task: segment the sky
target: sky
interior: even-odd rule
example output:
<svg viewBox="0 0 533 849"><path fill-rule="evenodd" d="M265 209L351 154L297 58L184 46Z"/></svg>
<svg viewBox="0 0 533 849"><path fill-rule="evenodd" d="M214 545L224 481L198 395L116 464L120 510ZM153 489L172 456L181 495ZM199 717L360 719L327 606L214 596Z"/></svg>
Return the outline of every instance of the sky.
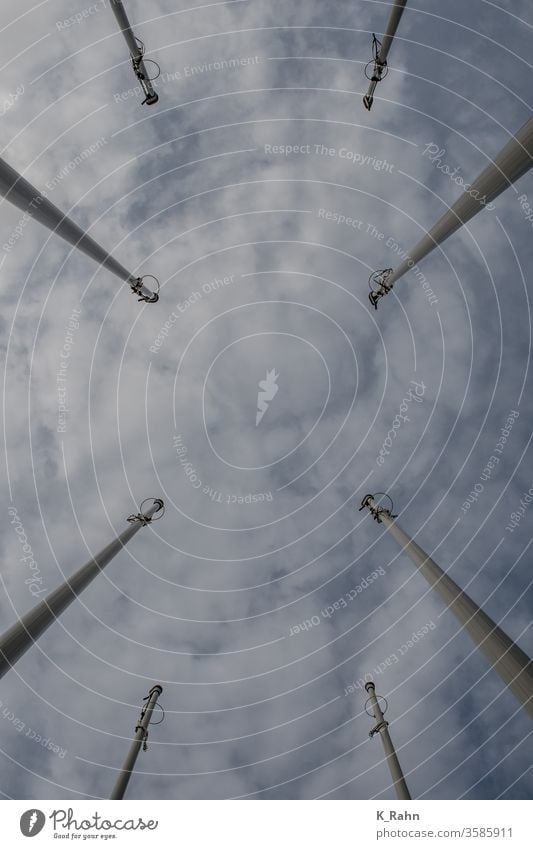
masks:
<svg viewBox="0 0 533 849"><path fill-rule="evenodd" d="M0 792L5 799L107 799L127 751L143 699L154 683L162 684L162 707L127 792L131 799L391 799L394 793L378 736L371 739L363 682L371 677L389 705L386 716L413 799L524 799L532 793L531 721L384 527L358 508L366 492L388 492L401 525L529 655L533 651L531 574L532 464L529 271L533 260L531 171L421 263L434 298L410 271L374 311L367 299L369 274L395 265L462 192L439 162L471 181L530 117L533 10L527 0L407 3L371 113L361 105L373 32L383 33L391 4L380 0L241 0L205 3L127 0L129 20L160 68L157 106L142 106L125 44L107 2L20 1L3 15L0 90L2 156L133 273L156 275L161 285L158 304L140 304L123 282L32 220L6 201L0 203L4 428L0 606L3 631L122 531L144 498L163 497L166 515L140 532L2 679L0 690Z"/></svg>

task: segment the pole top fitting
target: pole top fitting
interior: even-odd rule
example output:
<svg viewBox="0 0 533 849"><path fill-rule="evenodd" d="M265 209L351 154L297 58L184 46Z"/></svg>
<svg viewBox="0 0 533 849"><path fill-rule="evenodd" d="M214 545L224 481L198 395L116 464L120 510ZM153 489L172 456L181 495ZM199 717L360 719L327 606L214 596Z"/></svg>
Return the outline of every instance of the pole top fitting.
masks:
<svg viewBox="0 0 533 849"><path fill-rule="evenodd" d="M130 523L140 522L144 526L160 519L164 515L165 507L163 500L160 498L147 498L140 504L139 513L130 515L127 520ZM148 501L153 501L153 506L156 508L150 516L143 512L144 510L144 506Z"/></svg>
<svg viewBox="0 0 533 849"><path fill-rule="evenodd" d="M372 58L366 65L364 70L365 76L369 81L377 83L386 77L389 69L386 60L381 60L380 56L382 45L381 41L373 33L372 48Z"/></svg>
<svg viewBox="0 0 533 849"><path fill-rule="evenodd" d="M369 295L369 299L374 308L377 310L379 300L391 291L394 285L387 282L393 273L393 268L386 268L388 269L376 270L371 274L368 281L370 290Z"/></svg>
<svg viewBox="0 0 533 849"><path fill-rule="evenodd" d="M135 729L135 734L140 730L142 733L143 751L147 751L148 729L150 725L159 725L165 719L165 711L161 704L157 703L159 698L162 693L163 689L160 683L152 686L143 701L143 705L138 723ZM158 722L152 722L152 712L156 707L160 708L162 716ZM147 717L147 713L151 701L153 702L149 717Z"/></svg>
<svg viewBox="0 0 533 849"><path fill-rule="evenodd" d="M153 303L158 302L160 285L158 279L152 275L145 275L135 279L134 281L130 282L131 289L134 294L139 295L138 302ZM149 278L155 281L154 291L153 291L144 285L144 280Z"/></svg>
<svg viewBox="0 0 533 849"><path fill-rule="evenodd" d="M384 719L384 715L388 709L388 703L386 698L375 693L375 686L373 682L369 682L364 686L367 693L371 694L365 703L364 708L366 714L372 718L379 720L368 736L372 737L374 733L388 726L388 722ZM380 699L384 703L382 708L380 704ZM370 704L371 709L368 708Z"/></svg>
<svg viewBox="0 0 533 849"><path fill-rule="evenodd" d="M158 102L159 98L152 85L152 80L157 78L159 76L160 70L159 66L152 60L147 59L143 61L142 58L139 63L136 59L132 59L133 69L139 83L143 91L145 98L140 105L154 105ZM149 78L142 70L145 62L152 62L157 66L158 71L155 77Z"/></svg>
<svg viewBox="0 0 533 849"><path fill-rule="evenodd" d="M145 44L137 37L135 37L138 47L138 51L135 55L131 55L133 70L145 96L142 105L153 105L157 103L159 98L151 83L160 76L161 70L159 65L156 61L149 59L145 59ZM152 64L156 70L151 78L146 68L146 63Z"/></svg>
<svg viewBox="0 0 533 849"><path fill-rule="evenodd" d="M369 80L371 84L367 93L363 98L363 103L366 109L370 112L373 102L373 93L378 83L382 81L388 72L387 60L381 60L380 56L382 44L373 33L372 52L372 58L367 64L364 70L365 77Z"/></svg>
<svg viewBox="0 0 533 849"><path fill-rule="evenodd" d="M387 493L381 492L373 495L369 494L365 495L361 503L359 510L360 511L367 507L373 517L378 523L382 523L381 515L386 515L392 519L396 518L398 514L393 514L393 501ZM375 501L378 496L382 496L388 499L390 503L390 508L383 507L381 504L376 504Z"/></svg>

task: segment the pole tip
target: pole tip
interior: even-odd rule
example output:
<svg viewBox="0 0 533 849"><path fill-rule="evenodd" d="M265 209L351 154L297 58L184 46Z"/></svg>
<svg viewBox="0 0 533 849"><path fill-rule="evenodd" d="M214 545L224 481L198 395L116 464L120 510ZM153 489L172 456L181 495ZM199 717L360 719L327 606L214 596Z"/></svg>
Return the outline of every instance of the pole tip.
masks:
<svg viewBox="0 0 533 849"><path fill-rule="evenodd" d="M375 685L373 681L370 681L365 684L365 689L368 693L371 689L374 690L375 690Z"/></svg>
<svg viewBox="0 0 533 849"><path fill-rule="evenodd" d="M139 296L138 301L146 303L157 303L159 299L160 282L154 275L147 274L140 277L130 280L130 286L133 293ZM154 291L150 290L143 282L147 279L152 279L154 282Z"/></svg>
<svg viewBox="0 0 533 849"><path fill-rule="evenodd" d="M153 521L157 521L158 519L162 518L165 512L165 507L163 499L161 498L148 497L141 502L139 509L140 511L137 517L144 517L145 523L149 523ZM151 501L152 503L152 508L155 508L151 518L146 517L145 512L145 506ZM133 521L135 517L131 520Z"/></svg>
<svg viewBox="0 0 533 849"><path fill-rule="evenodd" d="M366 506L370 508L374 499L374 495L369 493L364 496L361 502L361 504L359 508L359 511L363 510Z"/></svg>

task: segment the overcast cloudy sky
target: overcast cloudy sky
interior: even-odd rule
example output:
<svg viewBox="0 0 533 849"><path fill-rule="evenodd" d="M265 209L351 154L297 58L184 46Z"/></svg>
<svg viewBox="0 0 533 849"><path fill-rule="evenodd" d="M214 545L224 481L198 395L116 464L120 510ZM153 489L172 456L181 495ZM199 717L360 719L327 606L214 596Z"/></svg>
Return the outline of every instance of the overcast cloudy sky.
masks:
<svg viewBox="0 0 533 849"><path fill-rule="evenodd" d="M373 32L382 33L391 7L380 0L237 0L230 2L128 1L130 20L161 68L156 107L142 107L125 46L106 1L20 0L3 15L0 88L2 156L71 216L130 270L160 278L160 303L142 306L122 282L31 220L8 250L1 248L5 453L0 611L3 630L35 603L27 579L38 576L41 590L51 590L113 538L145 496L163 496L167 515L143 530L4 678L0 688L1 792L5 798L107 798L135 727L140 703L153 683L162 683L165 720L153 730L127 794L132 798L393 798L379 738L370 739L361 680L371 674L389 702L388 719L413 798L527 798L532 792L530 721L394 542L358 505L365 492L389 491L401 524L531 654L531 509L509 526L532 482L529 270L533 265L532 228L519 197L533 198L531 171L421 264L436 300L409 273L374 313L367 299L369 273L398 263L394 248L409 250L461 192L423 151L437 144L443 162L472 180L531 115L533 11L528 0L409 1L370 114L361 105ZM21 211L2 201L0 245L5 245L21 220ZM379 453L401 408L405 417L382 464ZM499 463L482 477L504 428L509 432ZM16 529L22 526L37 565L27 566ZM256 425L259 381L271 401ZM461 509L477 484L478 498ZM68 359L64 384L56 377Z"/></svg>

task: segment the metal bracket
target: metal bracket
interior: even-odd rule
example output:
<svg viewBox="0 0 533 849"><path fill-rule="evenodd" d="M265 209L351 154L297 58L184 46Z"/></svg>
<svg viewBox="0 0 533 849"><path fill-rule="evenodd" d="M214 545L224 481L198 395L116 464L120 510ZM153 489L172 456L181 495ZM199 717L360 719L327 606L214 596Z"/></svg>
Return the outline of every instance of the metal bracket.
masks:
<svg viewBox="0 0 533 849"><path fill-rule="evenodd" d="M144 699L143 704L138 722L135 728L135 735L138 731L142 731L142 744L143 751L147 751L147 742L149 734L148 729L143 726L143 721L147 711L148 705L153 693L157 691L157 698L162 694L162 689L160 685L154 685ZM154 501L158 501L163 505L162 499L154 499ZM157 699L154 705L154 709L158 704ZM161 724L159 723L148 723L151 724ZM164 710L163 712L163 719L164 717Z"/></svg>
<svg viewBox="0 0 533 849"><path fill-rule="evenodd" d="M383 521L380 517L383 513L392 519L397 518L397 514L393 514L393 503L391 498L385 493L376 493L375 495L369 494L365 495L361 502L360 511L367 507L376 522L380 523ZM390 510L374 503L375 501L376 495L383 495L390 501L391 505Z"/></svg>
<svg viewBox="0 0 533 849"><path fill-rule="evenodd" d="M377 270L372 273L369 278L369 287L371 291L369 293L369 299L374 308L377 310L379 300L391 291L393 287L393 285L387 282L393 272L393 268L386 268L388 269Z"/></svg>
<svg viewBox="0 0 533 849"><path fill-rule="evenodd" d="M161 70L157 62L153 60L144 58L145 50L145 46L141 39L135 38L139 48L139 53L135 56L131 56L131 59L134 72L142 88L145 98L142 102L142 105L153 105L157 103L159 99L158 94L153 90L152 82L159 77ZM154 77L150 78L146 73L146 62L150 62L157 67L157 72Z"/></svg>
<svg viewBox="0 0 533 849"><path fill-rule="evenodd" d="M126 520L131 523L139 522L144 526L146 526L154 521L156 521L164 516L165 508L163 500L159 498L153 498L155 499L148 498L143 501L140 506L140 512L137 514L131 514ZM161 514L159 516L151 517L146 516L143 512L143 506L148 501L152 501L159 505L156 512Z"/></svg>
<svg viewBox="0 0 533 849"><path fill-rule="evenodd" d="M138 724L135 729L135 735L140 729L142 732L142 745L143 751L147 751L147 747L148 731L144 729L142 725ZM142 721L145 711L143 711L140 718Z"/></svg>
<svg viewBox="0 0 533 849"><path fill-rule="evenodd" d="M370 738L374 737L373 736L384 728L388 728L389 724L386 720L383 720L376 724L376 726L370 730L369 735Z"/></svg>
<svg viewBox="0 0 533 849"><path fill-rule="evenodd" d="M132 58L133 69L146 98L142 101L142 105L153 105L157 103L159 99L158 95L154 90L151 84L151 79L146 77L140 67L141 62L145 63L152 60L143 60L142 57L139 59ZM154 79L157 78L158 74Z"/></svg>
<svg viewBox="0 0 533 849"><path fill-rule="evenodd" d="M378 83L384 79L388 72L387 60L381 61L379 57L380 55L382 44L377 38L375 34L373 34L372 49L372 59L367 64L364 72L367 79L372 82ZM369 68L372 67L371 75L369 75Z"/></svg>
<svg viewBox="0 0 533 849"><path fill-rule="evenodd" d="M141 513L136 514L132 514L126 519L130 523L140 522L144 527L151 523L152 520L151 517L147 517Z"/></svg>
<svg viewBox="0 0 533 849"><path fill-rule="evenodd" d="M386 76L388 72L387 60L381 61L379 57L382 47L381 43L373 33L372 51L373 57L367 64L364 71L366 77L371 83L368 92L363 98L363 102L366 109L370 112L373 102L373 94L378 83L382 81Z"/></svg>
<svg viewBox="0 0 533 849"><path fill-rule="evenodd" d="M136 279L135 283L130 283L131 288L133 293L139 295L138 302L155 303L159 300L159 292L160 284L156 277L152 275L145 275ZM151 278L156 282L157 288L152 294L145 294L141 291L144 287L144 279Z"/></svg>

